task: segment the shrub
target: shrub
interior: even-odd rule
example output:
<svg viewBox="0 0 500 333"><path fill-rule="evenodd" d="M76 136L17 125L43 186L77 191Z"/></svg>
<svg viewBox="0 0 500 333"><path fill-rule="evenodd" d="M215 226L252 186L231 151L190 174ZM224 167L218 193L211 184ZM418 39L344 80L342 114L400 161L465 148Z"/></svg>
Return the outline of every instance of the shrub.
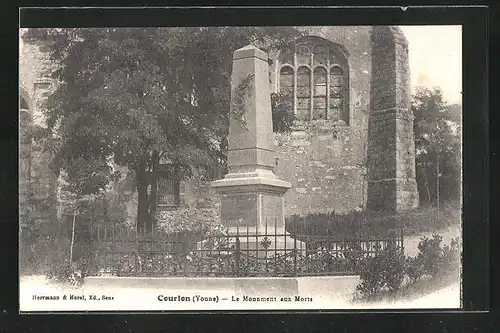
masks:
<svg viewBox="0 0 500 333"><path fill-rule="evenodd" d="M423 264L421 257L407 257L406 260L406 274L409 278L411 283L415 283L419 281L422 277L424 275L424 271Z"/></svg>
<svg viewBox="0 0 500 333"><path fill-rule="evenodd" d="M449 274L454 274L458 273L460 260L460 247L459 238L451 239L450 245L444 245L441 252L440 269L440 275Z"/></svg>
<svg viewBox="0 0 500 333"><path fill-rule="evenodd" d="M386 291L393 295L398 291L404 279L405 273L405 260L402 251L393 244L378 254L374 257L367 260L360 274L361 283L357 286L357 290L361 293L362 297L367 300L372 300L381 295L381 292Z"/></svg>
<svg viewBox="0 0 500 333"><path fill-rule="evenodd" d="M435 234L431 238L423 237L418 245L419 253L416 257L405 257L397 247L393 244L376 256L367 260L360 274L361 282L357 287L357 291L361 293L362 298L366 300L373 300L383 295L386 290L390 295L394 295L401 287L405 276L408 277L410 284L414 284L424 276L429 276L433 279L445 277L448 274L457 273L459 266L460 243L458 238L451 240L450 245L441 246L442 236Z"/></svg>
<svg viewBox="0 0 500 333"><path fill-rule="evenodd" d="M408 261L407 273L412 281L417 281L423 274L428 275L434 279L445 275L449 273L454 273L458 270L459 266L460 251L458 238L452 239L449 245L442 246L442 237L436 234L431 237L433 238L423 237L418 245L419 253L416 258L409 258Z"/></svg>
<svg viewBox="0 0 500 333"><path fill-rule="evenodd" d="M46 267L46 278L50 281L64 284L70 281L72 274L73 268L70 264L70 244L69 240L58 239L53 242L47 248L47 252L45 258L44 263Z"/></svg>
<svg viewBox="0 0 500 333"><path fill-rule="evenodd" d="M441 264L442 250L441 246L442 238L440 235L435 234L431 237L433 238L423 237L418 245L419 252L418 257L422 264L424 273L431 276L432 278L436 278L439 274L441 270Z"/></svg>

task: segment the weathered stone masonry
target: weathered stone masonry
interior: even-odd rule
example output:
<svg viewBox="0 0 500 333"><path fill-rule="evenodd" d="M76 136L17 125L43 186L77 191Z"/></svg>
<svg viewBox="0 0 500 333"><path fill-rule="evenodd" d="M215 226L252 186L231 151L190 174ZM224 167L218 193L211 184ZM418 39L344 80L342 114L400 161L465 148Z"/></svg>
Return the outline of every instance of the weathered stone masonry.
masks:
<svg viewBox="0 0 500 333"><path fill-rule="evenodd" d="M367 159L368 173L368 209L392 211L410 209L418 206L418 195L415 177L415 150L413 128L413 117L410 106L410 78L408 58L408 44L401 30L395 27L375 26L372 33L372 58L371 109L369 118Z"/></svg>

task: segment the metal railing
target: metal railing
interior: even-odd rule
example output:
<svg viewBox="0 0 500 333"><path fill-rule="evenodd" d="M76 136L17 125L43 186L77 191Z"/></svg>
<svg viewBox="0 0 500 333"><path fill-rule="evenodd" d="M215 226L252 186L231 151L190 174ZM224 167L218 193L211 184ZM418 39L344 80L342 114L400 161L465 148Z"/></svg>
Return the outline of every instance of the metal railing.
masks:
<svg viewBox="0 0 500 333"><path fill-rule="evenodd" d="M275 219L274 225L269 228L267 224L261 230L257 228L237 227L231 231L218 230L214 231L201 227L198 231L181 234L158 234L152 237L139 237L119 224L93 224L89 275L144 276L185 276L240 277L263 276L280 277L350 275L359 275L365 260L385 251L404 251L403 229L383 237L371 237L350 232L341 236L305 234L293 229L286 231L278 227ZM355 231L357 227L354 223L350 228Z"/></svg>

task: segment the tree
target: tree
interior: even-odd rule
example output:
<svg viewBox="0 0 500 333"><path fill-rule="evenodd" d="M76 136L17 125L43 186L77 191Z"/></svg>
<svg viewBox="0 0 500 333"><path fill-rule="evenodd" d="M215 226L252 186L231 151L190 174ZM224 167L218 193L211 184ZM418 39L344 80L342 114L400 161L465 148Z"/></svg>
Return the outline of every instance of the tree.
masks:
<svg viewBox="0 0 500 333"><path fill-rule="evenodd" d="M44 107L47 118L47 125L55 139L51 147L56 168L67 171L69 181L81 189L95 193L105 187L110 178L107 166L110 159L134 172L138 196L137 229L138 234L150 234L154 227L156 203L156 172L161 159L169 161L177 171L185 165L202 165L213 167L224 165L224 139L227 135L230 106L230 82L233 51L252 42L268 51L270 46L279 48L301 35L295 28L267 27L184 27L173 28L30 29L23 37L26 42L43 40L47 43L51 58L61 66L51 74L59 81L58 89L48 98ZM81 172L88 174L81 178Z"/></svg>
<svg viewBox="0 0 500 333"><path fill-rule="evenodd" d="M416 152L416 169L417 183L421 202L438 206L440 202L450 201L459 199L461 187L461 106L457 104L450 105L445 102L440 88L431 89L419 88L413 97L412 104L413 113L415 117L414 124Z"/></svg>

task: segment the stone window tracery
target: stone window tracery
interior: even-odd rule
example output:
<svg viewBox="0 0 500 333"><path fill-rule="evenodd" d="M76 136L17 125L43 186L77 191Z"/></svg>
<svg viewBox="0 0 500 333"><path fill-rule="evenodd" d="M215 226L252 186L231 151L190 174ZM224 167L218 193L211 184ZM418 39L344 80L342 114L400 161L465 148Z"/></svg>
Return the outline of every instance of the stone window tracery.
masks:
<svg viewBox="0 0 500 333"><path fill-rule="evenodd" d="M294 92L294 71L292 67L290 66L283 66L280 72L280 93L292 106L293 104Z"/></svg>
<svg viewBox="0 0 500 333"><path fill-rule="evenodd" d="M344 108L344 92L343 73L341 68L337 66L333 66L330 70L330 108L329 112L333 118L339 118L342 116L342 112Z"/></svg>
<svg viewBox="0 0 500 333"><path fill-rule="evenodd" d="M313 119L326 119L327 97L327 70L323 67L316 67L314 71L314 89L313 112Z"/></svg>
<svg viewBox="0 0 500 333"><path fill-rule="evenodd" d="M339 46L320 38L311 37L298 41L293 48L283 50L279 56L278 89L281 95L291 102L296 116L302 120L311 120L322 119L341 120L349 125L349 69L346 55Z"/></svg>
<svg viewBox="0 0 500 333"><path fill-rule="evenodd" d="M308 112L309 114L311 99L311 76L310 69L304 66L300 66L297 72L297 92L296 96L297 100L297 112L300 118L307 117Z"/></svg>

